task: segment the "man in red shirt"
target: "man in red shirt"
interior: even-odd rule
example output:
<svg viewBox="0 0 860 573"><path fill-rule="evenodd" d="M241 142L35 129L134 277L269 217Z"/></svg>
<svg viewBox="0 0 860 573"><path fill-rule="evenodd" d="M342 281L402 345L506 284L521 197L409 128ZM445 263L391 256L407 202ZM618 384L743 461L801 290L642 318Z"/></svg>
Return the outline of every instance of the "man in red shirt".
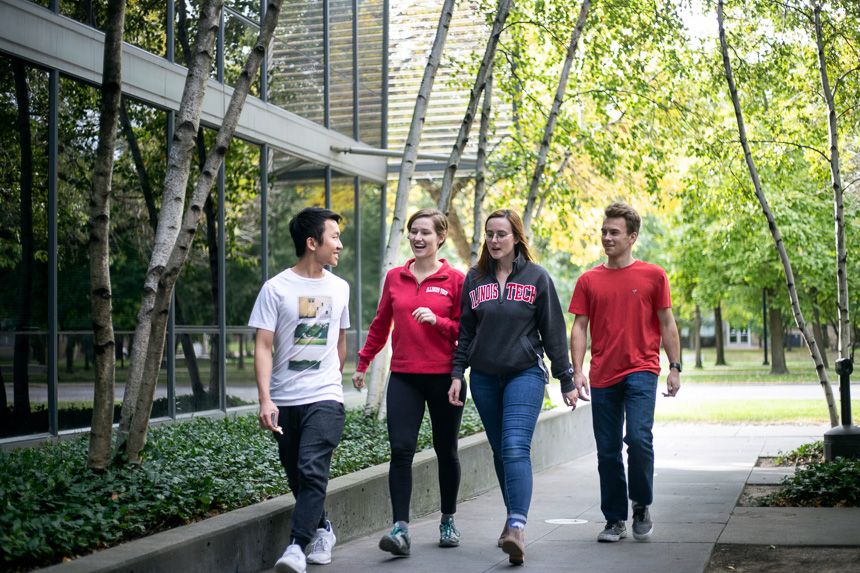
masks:
<svg viewBox="0 0 860 573"><path fill-rule="evenodd" d="M660 364L659 355L661 338L670 364L665 396L675 396L680 386L680 340L672 312L668 279L662 267L633 259L632 248L638 236L641 220L634 208L622 203L614 203L606 208L601 234L607 262L587 271L578 279L568 311L576 315L571 333L571 351L574 370L574 382L580 399L591 400L601 488L601 509L607 522L605 528L598 536L598 541L614 542L626 537L627 499L632 501L634 538L641 541L650 538L653 528L648 506L653 502L653 479L654 457L652 429ZM589 322L591 326L591 358L589 378L582 372ZM626 478L622 455L623 442L628 445L628 469ZM626 433L622 440L626 417Z"/></svg>

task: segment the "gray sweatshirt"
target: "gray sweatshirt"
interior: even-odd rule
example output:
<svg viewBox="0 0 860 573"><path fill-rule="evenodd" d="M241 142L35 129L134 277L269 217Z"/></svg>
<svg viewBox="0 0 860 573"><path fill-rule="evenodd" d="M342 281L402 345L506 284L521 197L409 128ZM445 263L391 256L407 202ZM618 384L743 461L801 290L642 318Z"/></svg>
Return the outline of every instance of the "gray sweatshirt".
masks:
<svg viewBox="0 0 860 573"><path fill-rule="evenodd" d="M560 380L563 393L573 390L572 370L569 358L566 327L562 310L552 279L544 268L518 255L514 261L512 271L503 289L494 276L483 276L475 267L469 270L462 291L459 341L453 359L452 378L463 378L464 371L469 366L483 373L498 375L512 374L539 365L542 369L544 350L551 360L553 377Z"/></svg>

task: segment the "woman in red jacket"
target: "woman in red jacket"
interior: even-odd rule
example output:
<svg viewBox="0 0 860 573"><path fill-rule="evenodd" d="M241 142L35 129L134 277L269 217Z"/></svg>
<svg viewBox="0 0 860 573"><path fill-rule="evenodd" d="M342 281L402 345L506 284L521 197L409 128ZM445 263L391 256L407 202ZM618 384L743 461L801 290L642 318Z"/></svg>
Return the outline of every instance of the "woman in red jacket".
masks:
<svg viewBox="0 0 860 573"><path fill-rule="evenodd" d="M464 274L448 265L446 259L437 259L438 250L445 241L448 228L447 217L436 209L422 209L411 216L407 224L408 236L414 258L387 273L376 315L370 325L366 342L359 355L353 382L356 388L363 388L367 366L385 345L393 322L391 371L387 395L387 422L391 452L389 484L394 526L380 541L379 548L399 556L409 556L411 544L408 529L412 479L411 469L426 402L431 417L434 447L438 460L442 515L439 545L443 547L459 547L460 537L453 520L460 480L460 469L457 447L462 408L449 404L448 395L452 358L459 332L460 303ZM463 387L461 399L466 395Z"/></svg>

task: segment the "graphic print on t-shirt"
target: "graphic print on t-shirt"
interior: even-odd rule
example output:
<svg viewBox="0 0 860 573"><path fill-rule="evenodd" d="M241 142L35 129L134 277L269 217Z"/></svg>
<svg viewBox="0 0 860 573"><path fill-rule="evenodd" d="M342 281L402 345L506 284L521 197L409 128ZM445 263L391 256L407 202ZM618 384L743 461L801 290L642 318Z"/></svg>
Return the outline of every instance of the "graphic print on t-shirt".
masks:
<svg viewBox="0 0 860 573"><path fill-rule="evenodd" d="M329 328L333 305L332 296L300 296L298 300L298 323L295 329L293 342L297 346L304 347L299 353L303 359L289 360L289 369L301 371L310 369L315 370L319 369L321 360L328 340Z"/></svg>

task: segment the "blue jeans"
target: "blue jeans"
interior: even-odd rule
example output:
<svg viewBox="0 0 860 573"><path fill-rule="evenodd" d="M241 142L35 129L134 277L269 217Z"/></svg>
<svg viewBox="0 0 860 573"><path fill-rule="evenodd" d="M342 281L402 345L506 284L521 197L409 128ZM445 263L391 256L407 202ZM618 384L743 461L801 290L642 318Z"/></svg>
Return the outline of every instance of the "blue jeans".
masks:
<svg viewBox="0 0 860 573"><path fill-rule="evenodd" d="M546 377L542 369L537 366L507 375L493 375L471 370L471 394L483 423L493 454L495 469L509 517L526 520L532 493L532 469L530 455L531 442L538 416L542 407Z"/></svg>
<svg viewBox="0 0 860 573"><path fill-rule="evenodd" d="M607 521L625 521L628 516L628 480L629 484L629 497L635 504L650 505L653 500L653 484L654 454L652 433L658 376L650 371L632 372L619 382L607 388L592 388L592 417L597 450L601 493L601 509ZM622 454L622 435L626 415L626 434L623 438L628 447L628 478L626 481Z"/></svg>

